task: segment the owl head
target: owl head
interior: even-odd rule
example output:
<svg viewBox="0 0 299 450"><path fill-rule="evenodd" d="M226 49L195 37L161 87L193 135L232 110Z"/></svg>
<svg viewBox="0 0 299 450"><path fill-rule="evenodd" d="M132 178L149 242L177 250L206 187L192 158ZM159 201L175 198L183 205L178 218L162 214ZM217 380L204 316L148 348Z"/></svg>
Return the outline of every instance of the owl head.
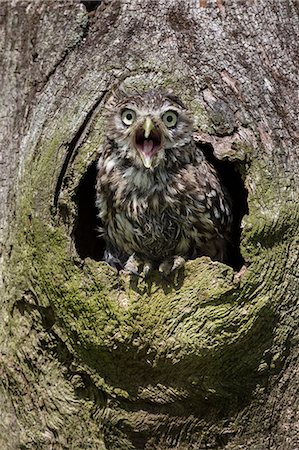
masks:
<svg viewBox="0 0 299 450"><path fill-rule="evenodd" d="M128 160L133 164L138 167L152 170L161 165L165 165L168 159L173 158L174 154L183 151L187 151L187 144L191 141L193 124L192 116L181 101L171 93L156 91L151 91L143 93L129 94L123 91L118 91L109 101L106 108L107 128L107 137L114 142L114 147L121 157Z"/></svg>

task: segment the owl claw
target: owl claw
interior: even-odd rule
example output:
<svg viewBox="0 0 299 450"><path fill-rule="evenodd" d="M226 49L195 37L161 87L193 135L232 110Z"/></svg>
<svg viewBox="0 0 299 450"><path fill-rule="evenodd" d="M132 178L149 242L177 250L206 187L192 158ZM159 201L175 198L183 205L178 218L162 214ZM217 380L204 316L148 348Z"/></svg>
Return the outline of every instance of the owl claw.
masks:
<svg viewBox="0 0 299 450"><path fill-rule="evenodd" d="M186 261L185 260L182 256L175 256L173 262L172 269L171 267L171 272L172 272L176 271L184 266Z"/></svg>
<svg viewBox="0 0 299 450"><path fill-rule="evenodd" d="M142 265L142 270L144 279L147 280L152 272L153 266L150 261L143 261L138 258L134 253L128 259L124 267L124 270L137 277L143 277L139 270ZM172 273L177 272L180 268L184 266L186 260L181 256L176 256L164 261L159 265L159 271L162 277L166 278Z"/></svg>
<svg viewBox="0 0 299 450"><path fill-rule="evenodd" d="M152 271L152 265L149 261L145 261L147 262L144 262L143 268L144 278L147 279L149 278L150 274Z"/></svg>
<svg viewBox="0 0 299 450"><path fill-rule="evenodd" d="M184 266L185 262L185 259L181 256L175 256L173 259L164 261L160 264L159 268L159 272L164 276L168 276L171 273L175 272L179 269Z"/></svg>
<svg viewBox="0 0 299 450"><path fill-rule="evenodd" d="M139 268L142 266L144 279L148 279L153 269L152 263L148 261L143 261L138 258L135 254L132 254L128 259L124 267L124 270L138 277L142 277L142 273L141 275Z"/></svg>
<svg viewBox="0 0 299 450"><path fill-rule="evenodd" d="M173 262L169 260L165 260L167 261L163 261L159 266L159 272L164 276L166 276L170 274L172 268Z"/></svg>
<svg viewBox="0 0 299 450"><path fill-rule="evenodd" d="M122 268L123 267L121 262L119 258L115 257L110 251L106 250L104 254L104 261L108 262L106 263L108 264L119 272Z"/></svg>
<svg viewBox="0 0 299 450"><path fill-rule="evenodd" d="M133 253L128 259L124 267L124 270L134 275L139 277L140 275L140 273L138 271L139 266L140 262Z"/></svg>

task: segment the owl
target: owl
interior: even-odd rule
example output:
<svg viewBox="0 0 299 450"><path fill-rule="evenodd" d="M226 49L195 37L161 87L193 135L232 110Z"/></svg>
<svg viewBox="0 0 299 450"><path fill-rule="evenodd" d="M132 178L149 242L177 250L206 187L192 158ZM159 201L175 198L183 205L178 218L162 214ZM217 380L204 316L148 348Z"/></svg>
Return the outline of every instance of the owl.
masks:
<svg viewBox="0 0 299 450"><path fill-rule="evenodd" d="M106 135L97 166L96 201L106 246L105 259L109 264L119 269L124 269L136 274L143 271L146 277L154 269L158 269L162 274L167 275L181 267L187 259L204 255L209 256L212 260L225 261L228 243L231 237L232 217L231 200L212 165L208 162L201 148L197 146L193 138L193 117L179 98L169 92L153 91L142 93L127 93L119 90L107 104L105 113L106 121Z"/></svg>

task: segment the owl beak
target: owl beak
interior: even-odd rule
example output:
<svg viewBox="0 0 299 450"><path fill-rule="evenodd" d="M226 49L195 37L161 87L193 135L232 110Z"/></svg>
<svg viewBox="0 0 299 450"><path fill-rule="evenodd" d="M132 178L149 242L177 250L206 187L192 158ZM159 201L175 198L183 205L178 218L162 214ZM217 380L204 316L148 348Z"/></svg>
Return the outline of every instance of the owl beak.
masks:
<svg viewBox="0 0 299 450"><path fill-rule="evenodd" d="M152 157L150 155L142 154L141 153L141 158L144 165L144 167L148 169L152 167Z"/></svg>
<svg viewBox="0 0 299 450"><path fill-rule="evenodd" d="M151 132L154 127L154 125L150 117L148 116L147 116L143 125L144 132L144 136L147 140L150 135Z"/></svg>
<svg viewBox="0 0 299 450"><path fill-rule="evenodd" d="M143 124L137 130L135 136L135 145L138 151L140 156L143 163L146 168L152 168L153 161L154 155L158 152L161 147L162 143L162 136L160 131L155 125L149 115L145 120Z"/></svg>

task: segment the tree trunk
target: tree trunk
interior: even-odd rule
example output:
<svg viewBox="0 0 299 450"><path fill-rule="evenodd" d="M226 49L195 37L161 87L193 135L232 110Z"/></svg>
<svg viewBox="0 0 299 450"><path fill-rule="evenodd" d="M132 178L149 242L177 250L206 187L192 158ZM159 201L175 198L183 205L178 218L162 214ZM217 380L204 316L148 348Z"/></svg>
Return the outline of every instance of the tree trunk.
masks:
<svg viewBox="0 0 299 450"><path fill-rule="evenodd" d="M121 0L89 2L17 0L0 4L1 72L1 147L0 210L2 285L1 326L0 449L198 449L202 448L249 449L295 449L299 447L298 384L298 268L299 166L298 138L299 4L294 0L227 1L221 0L164 1L160 0ZM103 245L95 230L97 222L94 201L95 164L103 141L103 105L119 84L136 89L171 89L189 106L196 119L196 138L218 167L233 195L238 228L234 234L242 256L232 257L232 267L203 257L188 262L184 272L168 283L155 275L151 282L133 281L125 274L117 274L101 260ZM243 260L247 268L236 275Z"/></svg>

